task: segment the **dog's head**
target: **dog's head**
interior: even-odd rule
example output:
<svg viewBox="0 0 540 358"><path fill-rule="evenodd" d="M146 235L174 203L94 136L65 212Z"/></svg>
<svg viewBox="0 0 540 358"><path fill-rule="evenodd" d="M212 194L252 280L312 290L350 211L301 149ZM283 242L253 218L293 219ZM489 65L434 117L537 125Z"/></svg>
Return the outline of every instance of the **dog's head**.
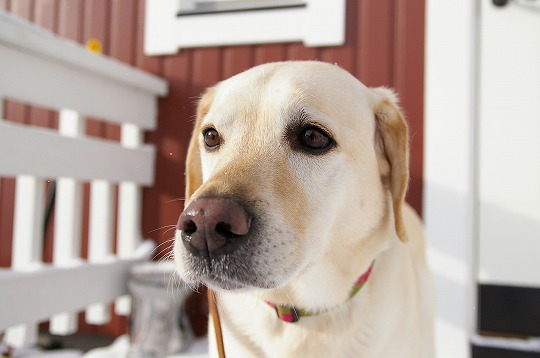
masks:
<svg viewBox="0 0 540 358"><path fill-rule="evenodd" d="M270 289L286 285L292 281L301 285L303 275L320 277L321 273L335 270L334 274L357 275L389 242L383 238L372 239L375 233L388 229L403 241L407 241L400 214L408 182L408 141L407 126L397 107L394 94L388 88L369 89L345 71L334 65L318 62L283 62L259 66L226 80L207 90L199 104L195 126L187 157L186 207L179 220L175 246L175 257L181 276L188 281L201 281L217 289Z"/></svg>

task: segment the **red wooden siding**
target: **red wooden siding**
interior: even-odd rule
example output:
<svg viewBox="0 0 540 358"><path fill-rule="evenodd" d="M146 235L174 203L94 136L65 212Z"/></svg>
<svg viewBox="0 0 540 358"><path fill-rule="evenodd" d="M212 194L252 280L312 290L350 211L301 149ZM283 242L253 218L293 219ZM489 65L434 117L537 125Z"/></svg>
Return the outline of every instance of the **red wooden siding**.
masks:
<svg viewBox="0 0 540 358"><path fill-rule="evenodd" d="M313 59L336 63L349 71L369 86L388 86L396 89L411 126L411 184L407 199L420 213L422 208L423 101L424 15L424 0L347 0L346 42L344 46L324 48L307 48L300 44L282 44L185 49L172 56L147 57L143 54L144 0L0 0L1 8L37 23L65 37L83 43L92 38L100 39L105 54L169 80L170 94L159 101L158 129L147 135L147 141L157 146L155 186L144 190L143 235L162 245L158 257L164 257L169 251L173 232L167 229L174 225L183 207L184 183L184 161L197 98L206 87L255 65L271 61ZM0 267L10 263L13 193L14 187L12 179L2 179L0 190ZM57 127L57 114L43 109L37 109L12 102L7 102L4 115L7 119L51 127ZM119 140L119 127L90 119L87 126L87 134ZM126 329L125 321L118 321L110 332L117 334ZM86 255L87 247L83 244L82 257ZM87 222L83 221L83 230L87 230ZM88 187L84 193L88 197Z"/></svg>

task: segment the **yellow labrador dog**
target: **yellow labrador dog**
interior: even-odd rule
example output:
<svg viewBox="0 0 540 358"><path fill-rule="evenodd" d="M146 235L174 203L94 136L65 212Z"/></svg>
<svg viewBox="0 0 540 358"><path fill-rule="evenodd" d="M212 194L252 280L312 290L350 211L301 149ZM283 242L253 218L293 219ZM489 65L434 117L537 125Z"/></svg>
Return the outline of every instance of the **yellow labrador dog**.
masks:
<svg viewBox="0 0 540 358"><path fill-rule="evenodd" d="M408 127L396 104L396 96L386 88L369 89L337 65L318 62L282 62L257 66L209 88L201 99L187 158L186 208L179 218L175 246L175 260L180 275L186 282L201 282L217 292L225 349L227 357L433 357L431 279L426 266L422 228L419 218L404 201L409 179L408 162ZM211 338L210 349L215 356L217 346Z"/></svg>

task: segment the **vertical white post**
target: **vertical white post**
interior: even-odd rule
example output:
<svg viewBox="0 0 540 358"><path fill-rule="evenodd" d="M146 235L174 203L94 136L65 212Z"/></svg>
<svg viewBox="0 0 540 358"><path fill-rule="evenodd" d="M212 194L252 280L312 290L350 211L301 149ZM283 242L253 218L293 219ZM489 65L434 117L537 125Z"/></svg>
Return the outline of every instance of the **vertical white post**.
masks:
<svg viewBox="0 0 540 358"><path fill-rule="evenodd" d="M449 1L427 0L426 5L426 53L424 177L424 220L426 231L430 267L435 279L437 303L436 320L436 356L440 358L471 357L470 337L475 328L476 290L475 268L476 264L475 209L474 199L475 191L475 176L476 68L478 1ZM448 105L449 97L452 104Z"/></svg>
<svg viewBox="0 0 540 358"><path fill-rule="evenodd" d="M43 230L45 183L43 179L39 179L35 177L26 175L17 176L16 186L14 226L12 257L12 269L17 270L27 270L38 269L41 263L41 259L43 243ZM14 327L7 330L4 339L6 344L16 347L20 347L32 344L37 341L37 331L38 329L37 324L27 324Z"/></svg>
<svg viewBox="0 0 540 358"><path fill-rule="evenodd" d="M16 270L22 270L36 268L41 264L41 259L43 243L43 228L45 185L44 180L31 176L25 175L17 176L16 186L14 228L12 261L12 268Z"/></svg>
<svg viewBox="0 0 540 358"><path fill-rule="evenodd" d="M89 262L94 263L106 261L112 259L113 247L113 235L114 215L113 211L114 205L114 189L112 184L104 180L95 180L91 182L90 197L89 232L89 245L88 258ZM88 307L86 311L86 321L91 324L106 324L111 318L110 310L107 304L99 303Z"/></svg>
<svg viewBox="0 0 540 358"><path fill-rule="evenodd" d="M127 257L131 256L142 241L142 236L140 230L142 193L140 187L136 184L132 182L122 182L119 186L118 245L118 252L120 257ZM142 132L138 126L131 124L123 124L121 134L121 144L128 148L137 148L142 144L143 140Z"/></svg>
<svg viewBox="0 0 540 358"><path fill-rule="evenodd" d="M119 186L118 228L118 255L122 258L130 257L135 251L142 241L142 236L140 231L141 215L142 194L141 189L138 185L132 182L121 182ZM137 148L143 143L143 134L138 126L131 124L123 124L121 131L121 144L126 147L131 148ZM131 307L131 302L129 297L125 296L117 299L115 309L118 314L125 315L129 314Z"/></svg>
<svg viewBox="0 0 540 358"><path fill-rule="evenodd" d="M57 183L55 221L53 261L56 266L72 266L80 263L80 259L82 202L82 185L72 178L58 178ZM60 111L59 126L59 132L63 135L73 137L80 137L84 132L84 120L77 112L65 109ZM75 313L63 313L53 316L50 322L50 331L54 334L64 335L74 333L77 329L77 317Z"/></svg>

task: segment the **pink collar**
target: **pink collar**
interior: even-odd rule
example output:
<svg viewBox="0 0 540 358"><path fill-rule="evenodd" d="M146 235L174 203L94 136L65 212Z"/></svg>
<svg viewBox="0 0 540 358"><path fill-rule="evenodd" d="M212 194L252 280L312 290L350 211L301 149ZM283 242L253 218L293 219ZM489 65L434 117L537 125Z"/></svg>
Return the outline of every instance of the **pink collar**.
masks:
<svg viewBox="0 0 540 358"><path fill-rule="evenodd" d="M267 304L273 308L274 308L279 319L285 322L292 323L298 322L301 317L307 317L316 315L323 312L312 312L294 307L294 306L281 305L277 305L269 301L266 301ZM372 263L366 272L363 273L355 282L353 286L349 295L349 300L357 294L367 281L372 271L374 263Z"/></svg>

